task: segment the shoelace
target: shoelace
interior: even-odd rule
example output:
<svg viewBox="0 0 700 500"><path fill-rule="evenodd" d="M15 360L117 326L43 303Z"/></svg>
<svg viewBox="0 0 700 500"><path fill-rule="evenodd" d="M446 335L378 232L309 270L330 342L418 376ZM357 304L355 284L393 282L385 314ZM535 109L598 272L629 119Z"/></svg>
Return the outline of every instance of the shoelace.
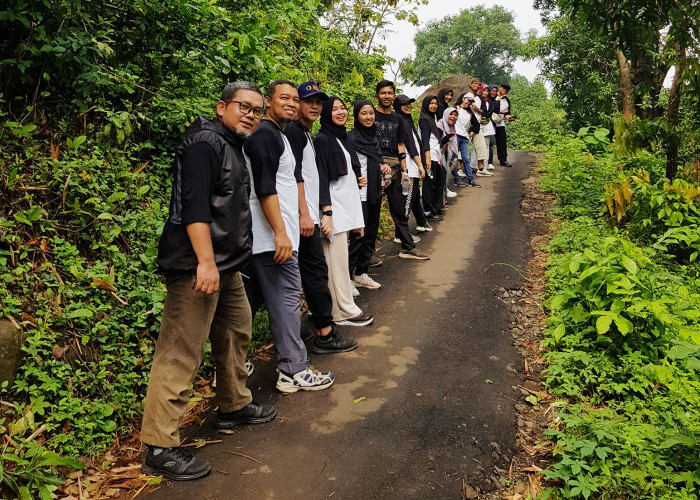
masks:
<svg viewBox="0 0 700 500"><path fill-rule="evenodd" d="M176 456L174 457L182 459L185 461L189 461L192 457L193 455L183 448L179 447L174 447L176 448L171 448L171 452Z"/></svg>

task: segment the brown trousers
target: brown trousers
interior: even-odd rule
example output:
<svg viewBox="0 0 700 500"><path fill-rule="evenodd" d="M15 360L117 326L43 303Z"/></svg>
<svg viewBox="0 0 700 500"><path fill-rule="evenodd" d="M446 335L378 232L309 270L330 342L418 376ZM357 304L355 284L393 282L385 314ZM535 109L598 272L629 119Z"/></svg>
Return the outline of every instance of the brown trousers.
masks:
<svg viewBox="0 0 700 500"><path fill-rule="evenodd" d="M162 320L149 380L141 432L141 441L147 444L160 447L175 447L180 445L179 423L185 412L189 401L189 391L201 363L208 337L211 342L216 368L217 392L215 402L221 411L228 412L240 409L252 401L251 391L246 387L247 377L245 362L252 334L252 316L240 273L221 273L219 291L209 295L193 290L193 275L172 276L166 280L167 291Z"/></svg>

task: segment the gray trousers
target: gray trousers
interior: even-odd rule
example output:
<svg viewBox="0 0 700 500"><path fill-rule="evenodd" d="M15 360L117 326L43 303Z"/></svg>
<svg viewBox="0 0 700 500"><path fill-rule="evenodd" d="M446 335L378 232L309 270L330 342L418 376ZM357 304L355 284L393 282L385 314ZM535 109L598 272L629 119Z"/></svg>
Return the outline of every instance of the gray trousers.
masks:
<svg viewBox="0 0 700 500"><path fill-rule="evenodd" d="M245 283L246 293L254 315L264 302L269 314L271 333L277 352L277 366L282 372L291 375L308 368L308 355L300 333L300 307L302 286L298 262L298 253L294 252L292 258L281 264L273 262L274 252L264 252L253 256Z"/></svg>

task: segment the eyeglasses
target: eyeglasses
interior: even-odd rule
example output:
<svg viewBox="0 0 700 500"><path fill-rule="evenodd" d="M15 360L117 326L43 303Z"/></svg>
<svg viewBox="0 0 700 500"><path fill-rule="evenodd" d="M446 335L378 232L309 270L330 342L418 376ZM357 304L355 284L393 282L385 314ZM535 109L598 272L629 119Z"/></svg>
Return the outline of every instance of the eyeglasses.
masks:
<svg viewBox="0 0 700 500"><path fill-rule="evenodd" d="M248 115L252 111L254 118L260 119L263 113L263 107L254 107L249 104L245 102L233 100L223 100L223 102L230 103L238 103L240 112L244 114L244 115Z"/></svg>

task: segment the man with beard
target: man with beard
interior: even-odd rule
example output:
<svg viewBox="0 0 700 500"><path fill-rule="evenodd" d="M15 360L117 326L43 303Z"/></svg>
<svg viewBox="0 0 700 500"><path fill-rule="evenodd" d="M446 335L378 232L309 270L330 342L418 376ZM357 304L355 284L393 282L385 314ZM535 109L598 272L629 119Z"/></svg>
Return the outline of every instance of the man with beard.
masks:
<svg viewBox="0 0 700 500"><path fill-rule="evenodd" d="M276 386L281 392L292 393L301 390L319 390L329 388L335 380L331 372L319 372L309 365L307 351L300 335L301 280L298 261L298 253L300 234L299 197L299 183L303 182L301 170L297 165L290 143L283 133L286 124L297 117L299 109L298 91L293 83L285 80L275 80L268 86L265 98L266 114L257 130L247 141L244 150L249 161L253 187L250 196L253 236L251 276L246 282L246 290L253 313L265 302L270 317L271 333L277 352L278 378Z"/></svg>
<svg viewBox="0 0 700 500"><path fill-rule="evenodd" d="M390 212L395 225L395 235L401 244L400 258L424 260L429 259L430 255L416 248L413 237L409 232L407 195L403 193L402 182L407 175L406 154L405 143L411 131L406 129L405 121L391 110L396 96L394 81L382 80L376 85L376 97L378 102L376 115L377 135L384 157L384 162L392 168L392 182L385 190L389 205Z"/></svg>
<svg viewBox="0 0 700 500"><path fill-rule="evenodd" d="M251 214L248 201L249 177L242 150L244 139L257 128L262 112L263 99L260 90L252 83L240 81L228 84L216 106L216 120L200 116L192 123L176 153L170 211L159 245L158 265L165 278L167 290L160 330L150 374L140 439L149 447L141 470L148 475L161 475L172 480L191 480L203 477L210 471L210 465L180 446L179 423L187 407L189 390L200 364L209 338L216 366L218 408L215 425L219 428L268 422L275 418L276 412L272 406L255 404L246 385L248 375L245 362L252 333L252 317L240 273L251 254Z"/></svg>

